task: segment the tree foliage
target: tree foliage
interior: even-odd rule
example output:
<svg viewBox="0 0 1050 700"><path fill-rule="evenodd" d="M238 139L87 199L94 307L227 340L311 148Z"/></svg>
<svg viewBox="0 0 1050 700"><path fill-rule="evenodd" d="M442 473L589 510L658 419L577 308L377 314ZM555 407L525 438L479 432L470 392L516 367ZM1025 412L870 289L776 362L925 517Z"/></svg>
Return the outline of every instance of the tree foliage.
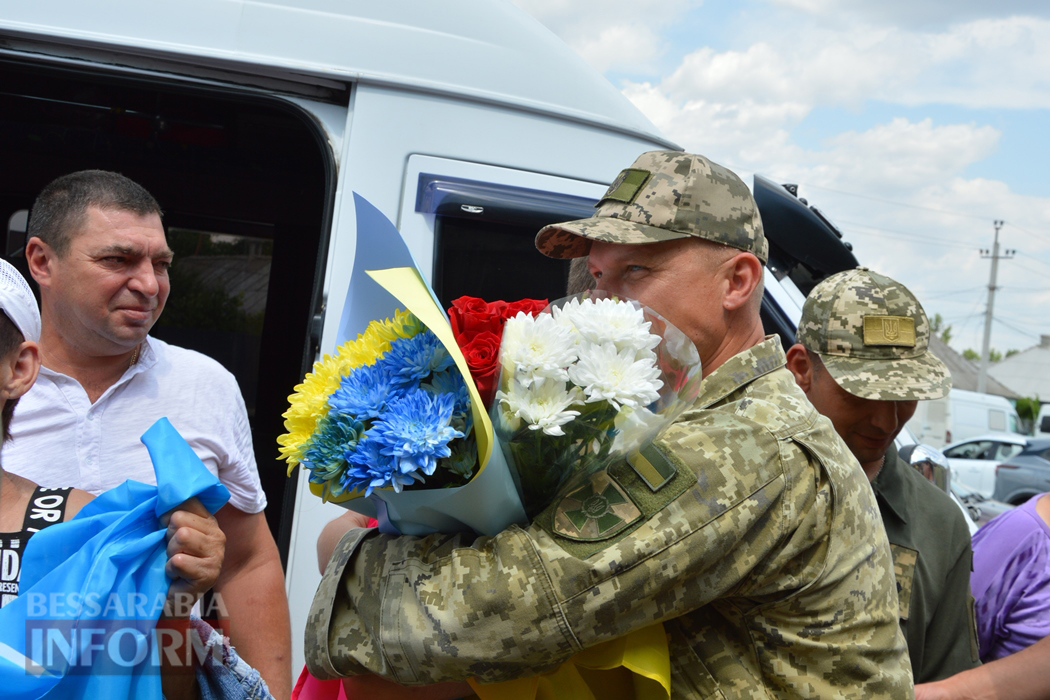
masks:
<svg viewBox="0 0 1050 700"><path fill-rule="evenodd" d="M1001 361L1005 358L1019 353L1020 351L1016 349L1008 350L1005 355L1001 352L993 348L989 348L989 357L990 363L994 364ZM968 348L962 351L962 356L966 359L979 364L982 358L980 353L972 349Z"/></svg>
<svg viewBox="0 0 1050 700"><path fill-rule="evenodd" d="M950 324L946 325L943 318L939 313L935 313L932 319L930 319L931 333L939 338L945 345L949 345L952 337L952 327Z"/></svg>

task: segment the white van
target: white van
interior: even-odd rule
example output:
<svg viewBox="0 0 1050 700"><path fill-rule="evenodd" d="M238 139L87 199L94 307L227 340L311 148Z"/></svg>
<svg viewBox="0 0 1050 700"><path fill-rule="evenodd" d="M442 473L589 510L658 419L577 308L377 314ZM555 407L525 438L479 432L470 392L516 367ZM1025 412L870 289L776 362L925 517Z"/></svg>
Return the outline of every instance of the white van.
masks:
<svg viewBox="0 0 1050 700"><path fill-rule="evenodd" d="M1050 437L1050 403L1043 403L1040 407L1033 427L1034 437Z"/></svg>
<svg viewBox="0 0 1050 700"><path fill-rule="evenodd" d="M919 402L915 413L907 426L918 441L939 448L946 444L989 433L1007 433L1020 434L1020 420L1015 408L1005 397L958 389L952 389L946 398Z"/></svg>
<svg viewBox="0 0 1050 700"><path fill-rule="evenodd" d="M0 130L4 167L0 169L0 220L7 222L2 254L24 272L25 214L42 186L59 175L88 167L120 171L145 186L163 206L170 244L176 253L171 296L154 336L213 355L237 376L248 405L259 468L268 499L267 518L285 562L294 640L302 640L308 607L318 580L315 539L324 523L343 511L309 494L303 472L288 480L276 447L288 396L319 354L335 349L356 242L353 192L369 200L395 223L443 303L467 293L489 299L563 296L568 264L535 253L532 238L543 224L587 216L610 180L642 151L675 147L614 88L541 25L505 0L421 1L354 3L325 0L113 0L100 4L55 0L8 3L0 17ZM755 191L772 243L762 314L767 327L791 344L805 292L826 275L858 264L833 227L784 188L756 177ZM293 644L293 670L302 668L302 648Z"/></svg>

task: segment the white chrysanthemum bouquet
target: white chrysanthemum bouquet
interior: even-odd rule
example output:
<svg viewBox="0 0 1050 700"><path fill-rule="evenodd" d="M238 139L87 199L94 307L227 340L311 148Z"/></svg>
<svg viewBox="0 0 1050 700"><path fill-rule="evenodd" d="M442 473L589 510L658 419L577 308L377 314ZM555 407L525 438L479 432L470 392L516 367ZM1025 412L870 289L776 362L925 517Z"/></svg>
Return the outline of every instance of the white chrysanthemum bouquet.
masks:
<svg viewBox="0 0 1050 700"><path fill-rule="evenodd" d="M493 412L495 433L514 472L526 511L530 518L547 506L571 476L586 475L635 450L660 434L697 396L701 378L699 357L694 345L681 332L651 310L635 301L614 298L599 292L589 292L555 302L547 311L533 317L522 313L506 321L500 351L501 376Z"/></svg>

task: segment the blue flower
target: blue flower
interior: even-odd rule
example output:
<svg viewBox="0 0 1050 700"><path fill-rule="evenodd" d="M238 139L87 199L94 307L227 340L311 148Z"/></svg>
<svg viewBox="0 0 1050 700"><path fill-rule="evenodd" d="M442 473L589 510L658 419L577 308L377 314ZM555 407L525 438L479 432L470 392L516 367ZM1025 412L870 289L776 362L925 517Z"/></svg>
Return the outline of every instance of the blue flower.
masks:
<svg viewBox="0 0 1050 700"><path fill-rule="evenodd" d="M392 375L388 366L381 362L370 366L364 366L356 369L344 377L339 388L331 396L328 401L331 411L350 415L362 420L371 420L379 417L391 397L401 386L400 382Z"/></svg>
<svg viewBox="0 0 1050 700"><path fill-rule="evenodd" d="M343 488L349 491L364 491L367 498L377 488L392 487L395 492L400 492L404 486L422 480L422 476L416 473L402 474L397 470L395 458L381 453L383 444L371 437L370 433L366 433L354 452L348 456L349 465L343 476Z"/></svg>
<svg viewBox="0 0 1050 700"><path fill-rule="evenodd" d="M423 384L419 387L435 395L448 394L454 398L453 415L449 425L465 434L469 434L473 427L473 416L468 388L457 368L453 366L441 372L435 373L428 383Z"/></svg>
<svg viewBox="0 0 1050 700"><path fill-rule="evenodd" d="M433 474L439 460L452 454L448 444L453 439L464 437L464 433L450 426L454 405L454 397L448 394L435 396L424 390L416 389L390 401L384 414L372 426L367 436L380 444L380 454L394 458L397 473L404 475L420 473L428 476Z"/></svg>
<svg viewBox="0 0 1050 700"><path fill-rule="evenodd" d="M418 386L420 382L432 374L447 369L453 362L451 357L437 338L431 331L427 330L412 337L399 339L392 343L390 349L378 363L388 368L392 375L406 386Z"/></svg>
<svg viewBox="0 0 1050 700"><path fill-rule="evenodd" d="M347 454L353 452L365 431L365 425L349 416L334 413L330 413L319 422L318 428L304 447L302 462L310 471L310 482L322 484L328 482L334 496L338 496L342 493L336 488L347 466Z"/></svg>

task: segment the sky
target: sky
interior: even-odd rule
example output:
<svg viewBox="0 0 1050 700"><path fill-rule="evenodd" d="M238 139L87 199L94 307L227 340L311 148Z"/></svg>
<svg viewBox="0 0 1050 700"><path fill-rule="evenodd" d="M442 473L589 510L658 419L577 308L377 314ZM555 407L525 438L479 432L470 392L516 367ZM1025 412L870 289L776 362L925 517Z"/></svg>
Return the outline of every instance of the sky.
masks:
<svg viewBox="0 0 1050 700"><path fill-rule="evenodd" d="M929 316L939 315L952 330L951 347L981 351L997 221L1002 221L990 348L1003 352L1033 347L1050 329L1050 168L1050 4L1019 0L880 0L513 0L573 48L641 110L661 132L688 151L700 153L734 170L750 185L756 173L780 183L798 183L799 193L841 229L862 264L902 282L918 296Z"/></svg>

